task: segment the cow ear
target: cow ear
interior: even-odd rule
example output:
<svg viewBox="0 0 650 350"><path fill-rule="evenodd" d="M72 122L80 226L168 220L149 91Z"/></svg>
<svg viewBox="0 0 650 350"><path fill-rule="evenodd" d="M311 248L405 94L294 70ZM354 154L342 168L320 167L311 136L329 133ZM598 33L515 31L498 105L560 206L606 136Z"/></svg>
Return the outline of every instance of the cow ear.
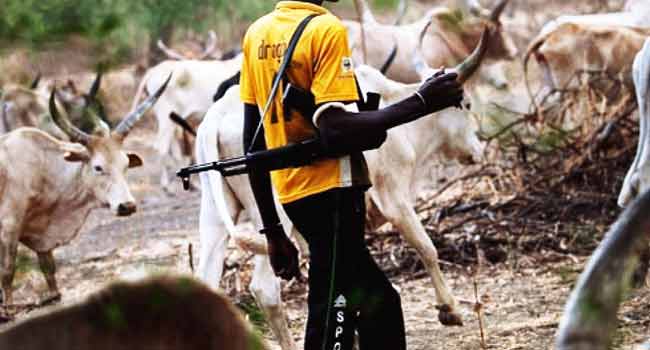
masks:
<svg viewBox="0 0 650 350"><path fill-rule="evenodd" d="M69 162L88 162L90 159L90 155L85 151L67 151L64 156L64 159Z"/></svg>
<svg viewBox="0 0 650 350"><path fill-rule="evenodd" d="M129 160L128 168L132 168L139 167L143 165L143 161L142 160L137 154L133 153L127 153L127 156Z"/></svg>

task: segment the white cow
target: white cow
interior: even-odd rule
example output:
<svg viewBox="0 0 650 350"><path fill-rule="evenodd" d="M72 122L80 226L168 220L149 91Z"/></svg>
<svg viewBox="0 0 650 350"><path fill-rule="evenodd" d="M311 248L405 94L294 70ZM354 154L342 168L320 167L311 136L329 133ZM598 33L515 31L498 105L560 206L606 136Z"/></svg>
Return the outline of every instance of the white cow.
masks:
<svg viewBox="0 0 650 350"><path fill-rule="evenodd" d="M633 272L643 258L641 252L647 249L650 239L648 227L650 226L650 192L646 191L626 209L611 227L587 263L565 305L562 318L557 330L554 348L558 350L602 350L611 349L619 326L618 317L621 304L630 294L630 288L633 281ZM646 345L631 347L637 349L647 349ZM644 52L645 59L650 58ZM645 73L649 73L646 66Z"/></svg>
<svg viewBox="0 0 650 350"><path fill-rule="evenodd" d="M618 198L618 205L624 207L638 195L646 191L650 186L650 134L648 130L650 126L649 122L650 114L650 39L646 39L643 47L639 53L635 57L633 65L633 77L639 109L639 115L640 129L637 152L633 162L628 171Z"/></svg>
<svg viewBox="0 0 650 350"><path fill-rule="evenodd" d="M622 26L642 28L646 28L650 27L650 2L643 0L631 0L626 3L623 11L607 13L582 15L563 15L545 24L540 33L541 37L553 31L563 24L568 23L583 25L612 26Z"/></svg>
<svg viewBox="0 0 650 350"><path fill-rule="evenodd" d="M136 209L135 201L129 190L125 175L127 168L139 166L143 163L138 155L123 151L123 141L134 124L165 90L166 82L157 91L117 125L114 131L90 135L74 127L67 117L60 115L55 104L55 92L51 93L49 106L52 117L61 130L68 135L72 142L60 141L42 131L32 128L21 128L0 137L0 275L4 304L13 303L12 290L18 241L22 243L37 253L41 269L46 279L51 297L59 297L55 276L56 268L52 252L56 247L66 244L77 235L90 211L97 207L108 207L114 214L123 216L132 214Z"/></svg>
<svg viewBox="0 0 650 350"><path fill-rule="evenodd" d="M205 114L213 102L213 95L218 85L235 74L240 68L242 60L242 54L232 59L224 61L202 61L194 60L174 61L170 60L162 62L148 70L143 77L134 98L133 107L138 103L144 90L150 94L165 80L170 71L175 73L169 87L152 110L158 123L158 129L154 146L160 158L160 164L162 166L161 183L166 188L169 184L168 172L182 156L179 145L176 141L175 134L178 130L169 118L173 112L184 120L193 115L201 117Z"/></svg>
<svg viewBox="0 0 650 350"><path fill-rule="evenodd" d="M244 209L257 228L261 228L262 224L253 194L246 176L237 176L224 179L215 171L200 174L201 189L200 230L200 251L198 277L213 288L218 288L221 279L226 249L231 235L242 248L255 252L254 267L250 289L267 318L282 348L288 350L297 348L287 326L287 318L282 306L280 281L275 276L266 253L266 245L264 237L243 235L236 230L233 223L244 215ZM229 88L223 97L211 106L197 132L195 148L197 162L203 163L229 157L241 156L243 147L242 131L243 127L243 104L239 98L239 84ZM283 222L288 221L283 214ZM289 230L291 226L284 225Z"/></svg>
<svg viewBox="0 0 650 350"><path fill-rule="evenodd" d="M486 26L490 28L490 40L486 59L514 59L517 50L511 37L501 29L500 16L510 0L500 0L492 12L477 7L476 1L460 1L473 12L485 14L486 18L459 15L458 11L445 7L435 7L426 12L420 20L407 24L397 25L378 23L365 0L354 0L362 13L363 28L357 21L342 21L346 27L355 62L367 64L378 69L383 65L395 45L397 45L397 54L393 63L385 74L393 80L409 83L416 83L421 78L412 63L412 54L420 42L424 42L423 59L429 66L436 67L444 66L449 67L457 64L470 54L479 41L482 31ZM500 87L507 83L504 79L493 75L484 77ZM364 62L364 40L366 55Z"/></svg>
<svg viewBox="0 0 650 350"><path fill-rule="evenodd" d="M369 196L380 215L369 213L369 217L383 217L382 221L368 222L375 227L387 220L394 224L412 246L416 248L432 278L438 302L460 321L456 302L445 283L439 268L436 250L414 211L414 189L417 185L415 174L417 167L426 167L432 158L442 155L458 159L477 157L482 153L482 146L476 135L477 125L466 111L448 109L437 114L394 129L389 131L387 141L380 149L366 152L373 187L369 191ZM202 195L200 217L200 236L201 246L198 276L214 288L219 286L229 236L233 236L238 244L256 252L255 265L250 290L259 302L270 322L271 326L283 349L295 349L294 345L287 328L280 295L280 281L273 274L266 252L264 238L249 238L236 230L234 224L246 211L257 229L262 227L255 200L246 176L237 176L224 179L216 172L200 173ZM196 146L196 157L198 162L203 163L242 155L243 105L239 98L239 87L235 85L227 91L225 95L210 108L198 130ZM408 85L392 81L373 68L364 65L355 69L362 91L373 91L381 93L384 105L394 103L410 95L418 88L419 84ZM467 65L462 65L461 72L473 72L478 64L474 55ZM286 216L282 215L288 233L291 227ZM481 45L480 53L484 54L485 45Z"/></svg>

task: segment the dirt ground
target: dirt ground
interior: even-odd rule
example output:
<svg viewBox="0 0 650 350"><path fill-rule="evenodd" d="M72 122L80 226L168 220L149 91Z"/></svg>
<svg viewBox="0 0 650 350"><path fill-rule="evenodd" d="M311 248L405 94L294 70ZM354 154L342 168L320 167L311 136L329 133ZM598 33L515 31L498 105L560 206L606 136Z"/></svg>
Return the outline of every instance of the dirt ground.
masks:
<svg viewBox="0 0 650 350"><path fill-rule="evenodd" d="M442 264L449 285L460 300L465 323L463 327L445 328L438 323L433 289L428 278L421 274L406 273L393 276L393 282L401 292L407 330L408 349L419 350L440 348L451 349L481 349L480 327L474 309L474 281L478 286L479 298L484 305L485 319L484 329L487 348L505 350L551 348L563 306L571 287L586 261L586 257L565 257L558 262L544 263L520 255L516 264L512 261L497 265L482 266L476 275L477 266L463 267L453 264ZM152 184L156 174L148 168L132 172L130 176L139 205L138 212L129 218L119 218L102 209L94 211L78 238L70 244L54 251L59 269L57 275L65 304L80 300L114 280L158 273L190 273L188 245L192 243L195 267L198 257L198 215L200 194L196 192L183 192L179 187L172 197ZM246 256L232 246L222 287L249 314L250 320L256 323L274 349L280 349L266 325L260 319L246 284L251 267ZM618 349L632 349L633 345L646 341L650 323L650 289L645 288L634 291L620 314L621 326L616 342ZM21 249L15 287L16 304L36 303L46 290L46 285L38 269L35 255L26 249ZM306 312L306 286L302 283L284 283L284 293L292 334L301 345ZM135 148L145 153L145 161L153 162L150 150L138 146L136 141ZM17 320L27 317L32 313L45 311L41 308L30 312L22 311L17 316Z"/></svg>
<svg viewBox="0 0 650 350"><path fill-rule="evenodd" d="M552 262L521 255L496 265L460 266L453 263L442 263L442 269L453 292L462 303L461 308L465 323L463 327L445 328L438 323L433 289L429 279L422 273L405 272L391 277L401 294L406 323L408 348L412 350L439 349L481 349L481 330L474 308L475 299L474 282L478 287L479 300L484 304L486 348L504 350L552 348L554 337L566 299L588 257L559 255ZM80 300L114 280L158 273L190 273L189 245L193 247L195 267L198 261L198 216L200 197L199 192L182 192L180 183L172 196L157 187L156 159L149 148L143 146L137 137L130 140L132 148L144 154L146 167L130 172L132 188L139 205L137 213L127 218L114 217L105 209L96 210L86 223L80 235L68 245L55 251L58 268L57 276L65 304ZM630 293L619 315L620 326L615 342L616 349L634 349L635 345L650 340L650 290L647 286ZM242 308L265 336L274 350L279 348L268 328L259 318L259 314L246 287L251 268L248 257L232 246L222 287ZM26 307L37 302L46 290L46 284L38 269L35 254L23 248L20 252L17 275L14 282L16 303L22 306L16 321L47 309ZM306 311L306 287L304 283L284 283L284 295L292 334L301 347ZM512 14L522 14L526 3L533 8L550 8L554 11L537 11L533 18L538 24L560 13L573 13L572 6L587 2L544 1L518 2ZM517 23L512 26L523 30L522 38L528 38L532 33ZM525 95L523 90L514 93Z"/></svg>

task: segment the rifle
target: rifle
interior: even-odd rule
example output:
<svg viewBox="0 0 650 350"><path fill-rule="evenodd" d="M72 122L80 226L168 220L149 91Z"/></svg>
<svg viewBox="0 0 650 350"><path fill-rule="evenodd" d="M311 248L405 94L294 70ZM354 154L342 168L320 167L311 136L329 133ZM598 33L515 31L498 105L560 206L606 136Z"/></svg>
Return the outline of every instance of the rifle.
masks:
<svg viewBox="0 0 650 350"><path fill-rule="evenodd" d="M191 175L209 171L216 171L220 172L222 176L226 177L244 174L254 171L270 171L303 166L311 163L318 158L323 158L324 152L320 139L308 139L308 140L269 150L252 152L240 157L230 158L202 164L194 165L180 169L175 175L181 178L184 190L189 190L190 180Z"/></svg>

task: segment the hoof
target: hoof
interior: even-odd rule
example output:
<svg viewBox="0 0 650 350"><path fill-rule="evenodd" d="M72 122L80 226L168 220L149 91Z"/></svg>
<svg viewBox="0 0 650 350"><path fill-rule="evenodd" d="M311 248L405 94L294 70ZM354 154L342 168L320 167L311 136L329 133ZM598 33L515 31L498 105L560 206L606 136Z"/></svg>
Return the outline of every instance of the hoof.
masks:
<svg viewBox="0 0 650 350"><path fill-rule="evenodd" d="M463 326L462 317L458 313L454 312L450 306L445 304L446 305L437 305L436 307L439 311L438 318L442 325L447 326Z"/></svg>

